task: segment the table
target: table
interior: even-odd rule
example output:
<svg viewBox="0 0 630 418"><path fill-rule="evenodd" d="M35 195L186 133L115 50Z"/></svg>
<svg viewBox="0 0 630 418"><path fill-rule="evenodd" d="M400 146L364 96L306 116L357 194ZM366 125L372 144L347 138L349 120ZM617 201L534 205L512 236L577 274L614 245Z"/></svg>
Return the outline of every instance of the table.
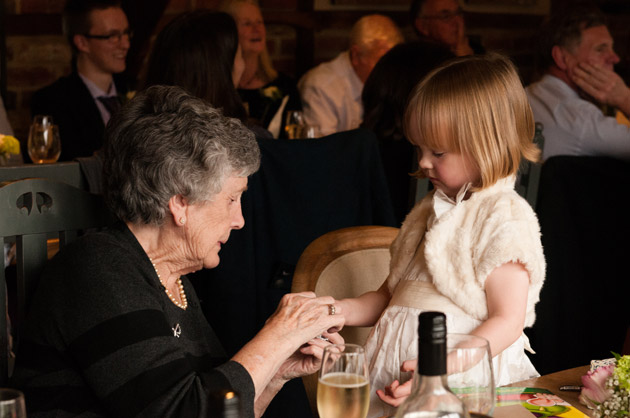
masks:
<svg viewBox="0 0 630 418"><path fill-rule="evenodd" d="M506 386L511 387L522 387L543 388L549 390L585 414L590 417L594 417L594 413L585 406L580 403L578 399L580 392L560 391L559 386L570 385L581 386L581 377L586 374L591 366L581 366L575 368L564 370L535 378L516 382ZM534 416L524 408L514 404L514 406L522 409L518 415L512 407L496 407L492 418L516 418L521 416L530 418Z"/></svg>
<svg viewBox="0 0 630 418"><path fill-rule="evenodd" d="M568 402L573 406L590 417L594 416L593 412L579 402L578 397L580 392L559 391L559 387L565 385L572 385L581 386L581 376L585 375L589 369L589 366L582 366L557 372L531 379L513 383L506 386L515 387L532 387L548 389L556 395ZM495 408L494 418L502 418L501 408Z"/></svg>

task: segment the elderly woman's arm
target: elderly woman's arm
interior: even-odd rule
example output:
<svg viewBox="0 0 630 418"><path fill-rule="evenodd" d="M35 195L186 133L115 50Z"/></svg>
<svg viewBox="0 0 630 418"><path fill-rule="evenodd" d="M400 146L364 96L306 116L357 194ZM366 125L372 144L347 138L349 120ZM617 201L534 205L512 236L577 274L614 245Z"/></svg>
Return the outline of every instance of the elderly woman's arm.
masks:
<svg viewBox="0 0 630 418"><path fill-rule="evenodd" d="M309 346L300 348L306 342L332 328L340 329L345 321L340 311L335 315L328 315L329 310L328 305L334 303L334 299L330 297L315 298L313 293L307 292L298 294L290 294L284 296L277 310L260 332L234 356L233 360L243 365L252 378L255 388L255 408L257 417L264 412L269 402L286 381L294 377L314 372L319 368L319 361L324 346L328 344L322 341L313 341ZM333 342L343 342L336 334L330 336Z"/></svg>

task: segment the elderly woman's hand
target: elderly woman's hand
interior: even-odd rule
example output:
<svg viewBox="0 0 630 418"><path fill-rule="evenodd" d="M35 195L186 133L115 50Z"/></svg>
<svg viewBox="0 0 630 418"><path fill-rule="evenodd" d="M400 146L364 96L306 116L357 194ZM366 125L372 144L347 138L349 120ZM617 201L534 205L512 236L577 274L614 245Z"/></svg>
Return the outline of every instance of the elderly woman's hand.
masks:
<svg viewBox="0 0 630 418"><path fill-rule="evenodd" d="M320 369L325 347L335 344L344 344L344 339L336 332L334 333L325 333L321 335L329 341L319 337L316 337L305 344L284 362L275 377L286 381L298 377L315 373Z"/></svg>
<svg viewBox="0 0 630 418"><path fill-rule="evenodd" d="M345 321L343 313L335 304L335 300L331 296L318 297L312 292L303 292L301 293L287 294L282 299L276 311L266 322L265 331L274 333L279 341L294 342L296 348L315 337L328 332L335 332L341 329Z"/></svg>

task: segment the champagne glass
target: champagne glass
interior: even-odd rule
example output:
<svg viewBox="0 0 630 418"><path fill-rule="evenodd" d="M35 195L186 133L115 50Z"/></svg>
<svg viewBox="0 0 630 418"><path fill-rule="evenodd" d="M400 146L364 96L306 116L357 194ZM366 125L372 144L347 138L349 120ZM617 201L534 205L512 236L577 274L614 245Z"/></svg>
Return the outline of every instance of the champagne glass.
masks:
<svg viewBox="0 0 630 418"><path fill-rule="evenodd" d="M495 402L495 389L491 355L488 341L481 337L465 334L447 333L447 355L448 385L450 389L462 399L470 413L491 416L494 410Z"/></svg>
<svg viewBox="0 0 630 418"><path fill-rule="evenodd" d="M285 129L288 139L300 139L305 137L305 130L306 126L303 115L302 111L288 111L286 116Z"/></svg>
<svg viewBox="0 0 630 418"><path fill-rule="evenodd" d="M26 418L26 411L23 393L15 389L4 388L0 388L0 418Z"/></svg>
<svg viewBox="0 0 630 418"><path fill-rule="evenodd" d="M30 128L27 146L29 155L34 163L39 164L56 162L60 156L61 148L58 125L53 125L51 116L43 115L36 115Z"/></svg>
<svg viewBox="0 0 630 418"><path fill-rule="evenodd" d="M369 405L369 378L364 347L353 344L340 344L326 347L323 354L322 365L319 375L317 394L317 408L321 418L365 418L367 414Z"/></svg>

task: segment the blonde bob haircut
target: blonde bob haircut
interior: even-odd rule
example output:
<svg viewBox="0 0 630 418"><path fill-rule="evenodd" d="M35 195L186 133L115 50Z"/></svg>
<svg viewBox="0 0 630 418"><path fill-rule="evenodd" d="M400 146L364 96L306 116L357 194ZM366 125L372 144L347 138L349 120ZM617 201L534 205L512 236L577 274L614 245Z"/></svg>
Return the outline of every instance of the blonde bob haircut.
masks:
<svg viewBox="0 0 630 418"><path fill-rule="evenodd" d="M448 61L428 74L415 88L410 97L405 114L405 133L412 143L419 144L436 151L453 152L469 156L477 165L480 172L480 184L473 185L473 190L483 189L517 172L522 158L535 162L539 159L540 151L534 143L534 118L516 69L508 58L499 54L492 53L484 56L465 56ZM423 177L423 171L419 170L412 175Z"/></svg>

